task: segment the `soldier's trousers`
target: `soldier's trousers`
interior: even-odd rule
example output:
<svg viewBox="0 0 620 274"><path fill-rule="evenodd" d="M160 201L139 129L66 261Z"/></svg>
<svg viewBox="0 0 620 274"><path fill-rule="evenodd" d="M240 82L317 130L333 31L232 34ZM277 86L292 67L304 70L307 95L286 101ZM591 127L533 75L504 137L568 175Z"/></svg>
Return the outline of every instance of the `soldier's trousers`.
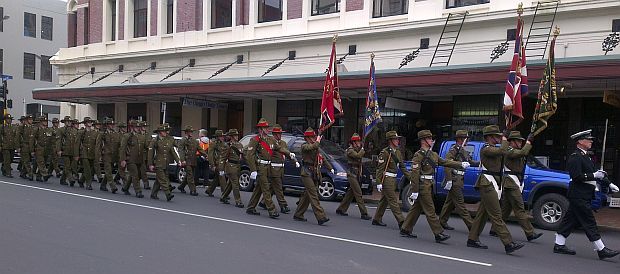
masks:
<svg viewBox="0 0 620 274"><path fill-rule="evenodd" d="M480 196L481 200L479 206L476 216L473 222L472 229L470 230L468 239L478 241L480 235L484 229L487 219L490 219L500 239L504 245L506 245L512 242L512 237L505 223L502 218L500 204L497 193L492 185L488 185L479 187Z"/></svg>
<svg viewBox="0 0 620 274"><path fill-rule="evenodd" d="M123 168L120 164L120 160L117 164L118 167L117 172L117 173L114 178L115 181L122 180L124 184L127 180L127 176L126 171L127 173L127 167Z"/></svg>
<svg viewBox="0 0 620 274"><path fill-rule="evenodd" d="M359 183L357 174L349 173L347 177L349 184L349 186L342 201L337 209L339 211L346 212L348 209L352 201L355 199L356 202L361 215L368 215L367 209L364 202L362 195L362 191L361 187Z"/></svg>
<svg viewBox="0 0 620 274"><path fill-rule="evenodd" d="M257 169L257 176L255 186L246 210L254 210L263 195L263 200L266 206L269 213L272 214L276 214L275 206L273 203L271 195L271 188L268 180L269 180L270 165L266 164L258 164Z"/></svg>
<svg viewBox="0 0 620 274"><path fill-rule="evenodd" d="M171 192L170 187L169 177L167 173L167 169L165 167L163 168L156 167L155 169L156 177L156 181L153 187L151 196L157 196L158 193L160 189L167 195L170 195Z"/></svg>
<svg viewBox="0 0 620 274"><path fill-rule="evenodd" d="M32 158L31 151L24 151L23 148L20 152L21 162L22 167L21 174L22 174L30 178L34 177L33 176L32 162Z"/></svg>
<svg viewBox="0 0 620 274"><path fill-rule="evenodd" d="M36 171L36 176L39 177L44 177L48 176L48 172L46 162L46 157L45 148L37 148L35 152L35 159L37 168Z"/></svg>
<svg viewBox="0 0 620 274"><path fill-rule="evenodd" d="M422 212L424 213L431 229L434 235L437 235L443 232L443 229L440 224L437 216L435 212L432 189L434 181L432 180L424 180L420 183L419 190L419 196L408 213L402 226L401 230L408 232L412 232L413 228Z"/></svg>
<svg viewBox="0 0 620 274"><path fill-rule="evenodd" d="M193 166L188 165L186 166L185 167L185 173L186 173L184 181L180 183L179 188L180 189L184 189L186 185L189 185L189 188L191 192L197 192L194 178L195 174L194 173L195 167Z"/></svg>
<svg viewBox="0 0 620 274"><path fill-rule="evenodd" d="M307 173L302 171L301 178L303 184L305 188L304 192L300 198L294 216L302 219L309 205L311 205L315 216L318 221L323 220L327 218L319 200L317 187L319 183L320 178L315 178Z"/></svg>
<svg viewBox="0 0 620 274"><path fill-rule="evenodd" d="M52 149L49 156L50 159L50 163L48 171L51 176L52 171L53 172L55 172L56 176L60 175L61 172L59 164L59 157L56 150L54 149Z"/></svg>
<svg viewBox="0 0 620 274"><path fill-rule="evenodd" d="M276 199L280 207L280 208L287 207L288 205L284 195L282 181L284 171L282 167L271 167L270 173L271 189L272 193L275 194Z"/></svg>
<svg viewBox="0 0 620 274"><path fill-rule="evenodd" d="M601 237L598 231L597 223L592 211L591 204L591 200L587 199L569 198L569 207L564 217L561 221L560 227L557 233L567 238L568 238L574 229L581 226L590 242L598 241Z"/></svg>
<svg viewBox="0 0 620 274"><path fill-rule="evenodd" d="M3 175L7 176L7 175L11 174L12 170L11 164L13 159L14 151L13 149L3 149L2 152L3 162L2 169Z"/></svg>
<svg viewBox="0 0 620 274"><path fill-rule="evenodd" d="M389 177L386 176L383 180L382 198L380 200L378 204L376 212L374 216L373 220L378 221L382 221L383 216L388 205L394 216L399 224L404 223L404 218L400 207L398 204L398 197L396 191L396 183L395 178Z"/></svg>
<svg viewBox="0 0 620 274"><path fill-rule="evenodd" d="M224 167L222 166L220 167L216 167L215 171L215 175L213 180L206 190L206 194L213 195L218 184L220 188L220 192L224 190L226 186L226 178L225 176L221 176L219 175L220 171L224 171Z"/></svg>
<svg viewBox="0 0 620 274"><path fill-rule="evenodd" d="M453 181L454 183L452 187L449 191L441 211L439 219L441 224L446 226L449 219L451 213L456 210L457 214L461 217L466 226L471 230L473 220L467 209L465 205L463 191L463 179L454 179Z"/></svg>
<svg viewBox="0 0 620 274"><path fill-rule="evenodd" d="M234 199L237 204L241 204L242 203L240 195L239 177L240 175L240 165L236 164L227 163L225 168L227 177L228 177L228 182L225 188L222 192L221 199L228 199L228 197L232 190Z"/></svg>
<svg viewBox="0 0 620 274"><path fill-rule="evenodd" d="M111 190L116 190L117 188L115 183L113 179L114 175L113 174L113 168L117 161L116 162L117 157L114 155L104 155L103 157L104 173L104 182L105 182L109 185ZM117 165L117 169L118 171L118 167Z"/></svg>
<svg viewBox="0 0 620 274"><path fill-rule="evenodd" d="M102 164L102 158L98 159L93 162L93 171L95 176L98 180L102 180L103 179L104 171L103 173L101 168Z"/></svg>
<svg viewBox="0 0 620 274"><path fill-rule="evenodd" d="M133 185L134 191L137 193L142 191L141 185L140 182L140 169L142 166L142 164L131 163L127 163L127 167L128 173L127 180L123 181L123 185L122 189L124 190L128 190L131 185ZM116 184L113 181L112 184Z"/></svg>
<svg viewBox="0 0 620 274"><path fill-rule="evenodd" d="M82 178L81 181L83 181L86 185L87 186L91 186L93 177L93 168L95 161L96 160L92 159L80 158L81 160L83 170L82 174Z"/></svg>
<svg viewBox="0 0 620 274"><path fill-rule="evenodd" d="M69 156L65 155L64 157L63 155L63 170L60 182L74 182L76 181L77 173L77 162L74 157L75 156Z"/></svg>
<svg viewBox="0 0 620 274"><path fill-rule="evenodd" d="M507 220L510 216L510 215L514 210L515 217L523 230L526 236L532 236L534 233L534 229L529 219L529 215L525 209L523 199L521 194L520 189L504 188L500 202L502 211L502 219ZM493 225L490 230L495 231L495 227Z"/></svg>
<svg viewBox="0 0 620 274"><path fill-rule="evenodd" d="M147 174L147 166L146 161L144 161L140 168L140 177L143 183L144 188L146 188L150 187L149 184L149 182Z"/></svg>

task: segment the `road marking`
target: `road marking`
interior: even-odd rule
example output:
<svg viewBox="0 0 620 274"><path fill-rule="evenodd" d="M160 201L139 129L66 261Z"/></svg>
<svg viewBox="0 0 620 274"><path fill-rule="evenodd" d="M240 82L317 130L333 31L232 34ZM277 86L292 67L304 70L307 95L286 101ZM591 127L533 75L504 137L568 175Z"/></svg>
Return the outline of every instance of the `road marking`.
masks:
<svg viewBox="0 0 620 274"><path fill-rule="evenodd" d="M45 191L72 196L113 203L149 209L165 212L172 213L201 218L214 220L237 224L279 231L325 239L367 246L408 253L465 263L489 267L493 266L492 264L483 262L436 254L391 246L379 244L332 236L324 235L301 231L277 227L252 223L217 217L192 213L157 207L109 199L86 195L45 188L39 187L4 181L0 181L3 184Z"/></svg>

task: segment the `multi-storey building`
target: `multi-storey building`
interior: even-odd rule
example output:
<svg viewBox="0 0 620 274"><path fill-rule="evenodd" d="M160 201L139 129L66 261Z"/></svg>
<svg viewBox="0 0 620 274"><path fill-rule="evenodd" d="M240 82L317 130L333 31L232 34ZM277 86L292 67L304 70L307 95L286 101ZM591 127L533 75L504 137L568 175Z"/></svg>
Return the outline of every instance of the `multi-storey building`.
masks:
<svg viewBox="0 0 620 274"><path fill-rule="evenodd" d="M380 128L400 130L411 143L420 128L431 128L442 138L450 137L453 130L464 127L479 135L482 126L489 123L502 123L501 102L514 45L518 0L139 0L69 0L67 7L69 25L68 48L64 48L51 60L58 68L61 87L33 90L34 98L61 102L61 114L97 117L112 116L119 120L134 118L148 120L153 126L165 119L178 133L181 127L188 124L202 128L239 128L248 134L260 115L293 131L317 124L321 94L333 36L337 34L340 85L346 116L328 132L329 138L343 143L353 132L361 129L371 53L375 54L378 88L384 123ZM619 111L613 106L603 103L604 92L613 97L619 82L620 48L601 50L605 39L612 40L620 29L620 1L615 0L523 1L524 35L531 91L536 91L541 77L552 30L557 25L561 30L555 50L560 97L558 113L551 119L551 126L537 141L537 154L549 156L552 167L563 167L566 151L571 150L567 133L593 126L600 134L607 116L613 126L620 122ZM531 116L535 98L524 99L525 116ZM615 130L610 130L611 147L620 144ZM619 157L615 148L609 154L610 166ZM527 134L531 120L527 118L520 129Z"/></svg>
<svg viewBox="0 0 620 274"><path fill-rule="evenodd" d="M25 114L46 115L50 117L58 117L60 111L59 102L32 100L32 90L36 88L53 87L58 83L57 71L50 63L49 58L57 53L59 49L67 47L66 10L66 3L60 0L25 0L21 1L7 0L0 0L0 74L12 76L12 79L7 81L9 92L7 97L12 103L12 108L7 111L17 117Z"/></svg>

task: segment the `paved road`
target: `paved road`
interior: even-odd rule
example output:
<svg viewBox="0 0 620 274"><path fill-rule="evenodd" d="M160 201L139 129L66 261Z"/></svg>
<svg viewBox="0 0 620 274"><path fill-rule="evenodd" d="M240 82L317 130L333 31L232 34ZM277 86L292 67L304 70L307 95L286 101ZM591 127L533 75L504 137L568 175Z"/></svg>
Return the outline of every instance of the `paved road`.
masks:
<svg viewBox="0 0 620 274"><path fill-rule="evenodd" d="M202 194L198 198L178 193L172 202L143 199L95 190L91 191L59 185L56 178L44 183L5 178L0 180L0 273L292 273L500 273L616 273L620 273L620 262L618 258L608 261L599 261L583 233L576 234L569 239L569 245L578 250L576 257L552 254L553 233L548 231L538 242L530 243L513 255L506 255L499 240L485 235L480 239L490 246L490 250L478 250L466 247L467 232L464 224L456 217L449 222L458 229L449 233L453 237L444 244L436 244L425 219L421 218L415 229L419 239L399 238L396 222L389 211L384 218L388 228L371 226L369 221L362 221L355 205L350 208L348 217L337 216L334 212L338 204L330 202L322 203L331 219L327 226L318 226L311 211L306 212L307 223L292 221L292 215L284 215L278 220L269 219L265 211L259 216L250 216L234 206L220 204L217 198L209 198ZM603 233L606 244L613 248L620 248L620 233L608 231ZM509 225L515 240L526 240L518 226ZM294 209L296 197L287 197ZM243 193L244 202L249 199L249 193Z"/></svg>

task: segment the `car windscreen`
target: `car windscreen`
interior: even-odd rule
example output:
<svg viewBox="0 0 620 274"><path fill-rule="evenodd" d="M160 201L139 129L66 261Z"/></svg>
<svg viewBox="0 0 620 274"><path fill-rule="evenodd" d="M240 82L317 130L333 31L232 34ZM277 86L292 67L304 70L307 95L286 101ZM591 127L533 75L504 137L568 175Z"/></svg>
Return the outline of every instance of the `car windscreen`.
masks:
<svg viewBox="0 0 620 274"><path fill-rule="evenodd" d="M541 169L547 169L548 167L541 162L535 157L531 155L528 155L527 160L527 164L531 167Z"/></svg>
<svg viewBox="0 0 620 274"><path fill-rule="evenodd" d="M329 155L337 158L344 157L345 155L345 150L343 149L335 143L331 141L327 140L322 140L321 143L321 147L324 152Z"/></svg>

